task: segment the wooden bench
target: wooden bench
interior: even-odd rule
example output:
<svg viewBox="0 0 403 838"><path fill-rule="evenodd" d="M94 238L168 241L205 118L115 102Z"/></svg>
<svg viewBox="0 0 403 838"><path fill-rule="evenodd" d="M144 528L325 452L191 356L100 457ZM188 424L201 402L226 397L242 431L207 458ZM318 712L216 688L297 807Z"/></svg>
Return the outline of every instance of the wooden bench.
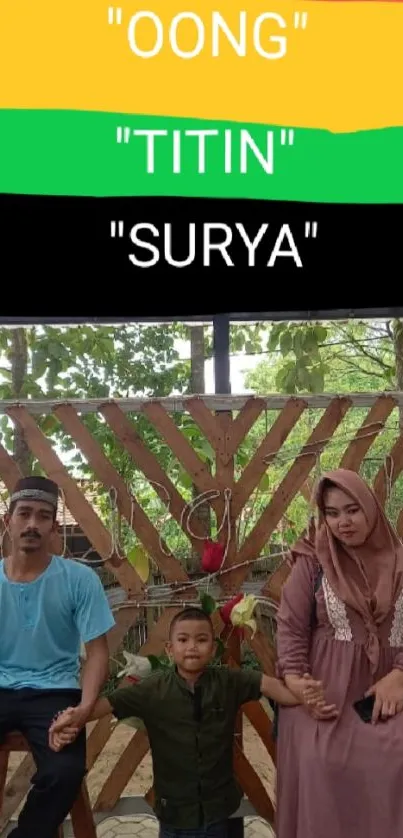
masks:
<svg viewBox="0 0 403 838"><path fill-rule="evenodd" d="M85 779L82 784L81 789L72 809L71 814L72 827L75 838L97 838L95 825L87 788ZM15 752L21 752L30 753L30 748L24 737L17 733L11 733L6 739L4 743L0 745L0 813L3 809L4 801L4 794L10 753ZM56 838L64 838L63 826L61 826L58 831Z"/></svg>

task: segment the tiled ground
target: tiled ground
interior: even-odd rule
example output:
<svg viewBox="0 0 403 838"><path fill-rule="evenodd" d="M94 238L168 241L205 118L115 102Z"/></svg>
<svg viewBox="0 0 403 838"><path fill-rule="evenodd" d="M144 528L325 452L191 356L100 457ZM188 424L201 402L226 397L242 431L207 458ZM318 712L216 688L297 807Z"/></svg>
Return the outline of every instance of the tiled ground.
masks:
<svg viewBox="0 0 403 838"><path fill-rule="evenodd" d="M137 816L139 817L121 818L111 818L105 821L98 827L97 832L98 838L141 838L157 838L158 834L158 829L157 822L153 817ZM245 838L274 838L274 834L268 824L259 818L247 817L245 820Z"/></svg>

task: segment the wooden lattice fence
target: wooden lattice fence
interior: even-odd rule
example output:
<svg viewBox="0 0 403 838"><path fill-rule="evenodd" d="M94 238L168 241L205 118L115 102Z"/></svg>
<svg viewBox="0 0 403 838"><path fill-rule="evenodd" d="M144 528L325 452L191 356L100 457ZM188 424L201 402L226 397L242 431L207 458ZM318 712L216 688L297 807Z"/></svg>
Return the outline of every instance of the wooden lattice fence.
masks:
<svg viewBox="0 0 403 838"><path fill-rule="evenodd" d="M96 414L105 422L133 461L133 466L148 480L172 518L188 540L190 551L202 556L205 531L195 514L190 529L186 524L187 500L179 490L137 430L136 417L146 417L188 475L197 493L205 496L219 524L227 507L229 513L218 537L228 547L224 566L214 581L216 598L224 600L248 586L253 565L276 536L281 555L284 521L293 520L293 505L298 501L306 525L312 479L319 468L341 465L368 474L382 504L390 503L403 468L403 435L401 429L402 393L303 397L196 397L155 400L136 399L114 402L45 403L32 401L21 404L0 403L0 408L24 434L29 448L45 473L56 481L63 491L66 505L123 592L122 607L115 612L117 622L109 637L111 657L116 656L130 627L155 596L155 588L148 586L117 548L111 549L111 534L58 455L54 445L39 428L36 417L53 413L75 447L81 450L98 481L115 496L118 509L161 574L165 608L139 651L144 654L161 654L170 621L183 602L193 602L198 595L183 566L100 446L95 429L90 434L84 418L88 413ZM93 811L112 810L148 750L148 740L145 732L128 730L128 742L92 800ZM274 805L260 777L242 749L242 722L240 718L234 749L235 770L244 790L259 815L272 822ZM32 758L27 755L13 772L9 771L3 810L0 816L0 832L9 822L25 797L33 770ZM105 719L93 725L88 734L89 784L91 788L91 772L111 736L111 719ZM269 759L275 757L268 716L260 702L244 706L243 712L266 747ZM181 429L181 416L190 417L215 452L213 465L200 458ZM274 648L261 626L253 638L247 630L247 639L265 671L272 674L275 660ZM259 596L277 601L289 568L282 558L275 570L259 583ZM19 476L17 464L0 444L0 477L10 492ZM214 618L216 631L227 640L227 659L231 666L240 666L240 642L228 633L216 611ZM257 513L251 499L267 476L270 484ZM403 512L398 502L393 512L398 531L403 534ZM240 541L240 519L252 522ZM245 440L252 440L248 460L245 464ZM152 787L146 798L152 800Z"/></svg>

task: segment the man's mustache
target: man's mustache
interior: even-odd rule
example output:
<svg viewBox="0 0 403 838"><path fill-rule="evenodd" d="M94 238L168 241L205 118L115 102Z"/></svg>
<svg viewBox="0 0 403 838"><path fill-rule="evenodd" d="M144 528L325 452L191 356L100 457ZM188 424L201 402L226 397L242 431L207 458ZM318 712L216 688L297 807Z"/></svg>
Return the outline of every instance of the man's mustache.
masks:
<svg viewBox="0 0 403 838"><path fill-rule="evenodd" d="M34 530L30 530L25 532L21 535L21 538L32 537L39 539L41 538L40 534L36 531Z"/></svg>

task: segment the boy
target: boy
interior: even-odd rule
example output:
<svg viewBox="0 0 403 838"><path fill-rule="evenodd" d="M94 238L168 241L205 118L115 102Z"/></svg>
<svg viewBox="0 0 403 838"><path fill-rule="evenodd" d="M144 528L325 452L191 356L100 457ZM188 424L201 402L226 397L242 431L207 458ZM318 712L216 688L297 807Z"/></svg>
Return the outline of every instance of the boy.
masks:
<svg viewBox="0 0 403 838"><path fill-rule="evenodd" d="M135 716L144 720L149 738L153 761L156 814L160 822L160 838L178 838L186 832L186 836L207 836L225 838L228 828L228 819L238 808L242 795L236 784L233 771L233 744L237 713L242 704L258 699L263 695L285 705L295 705L300 703L279 680L255 671L208 666L215 653L214 633L211 619L198 608L190 607L177 614L172 620L167 652L174 664L173 668L153 673L137 684L116 690L107 698L98 699L91 716L91 721L112 714L119 720ZM72 741L78 730L75 720L75 708L68 708L52 725L49 732L50 746L57 750ZM307 687L320 693L317 682L307 681Z"/></svg>

